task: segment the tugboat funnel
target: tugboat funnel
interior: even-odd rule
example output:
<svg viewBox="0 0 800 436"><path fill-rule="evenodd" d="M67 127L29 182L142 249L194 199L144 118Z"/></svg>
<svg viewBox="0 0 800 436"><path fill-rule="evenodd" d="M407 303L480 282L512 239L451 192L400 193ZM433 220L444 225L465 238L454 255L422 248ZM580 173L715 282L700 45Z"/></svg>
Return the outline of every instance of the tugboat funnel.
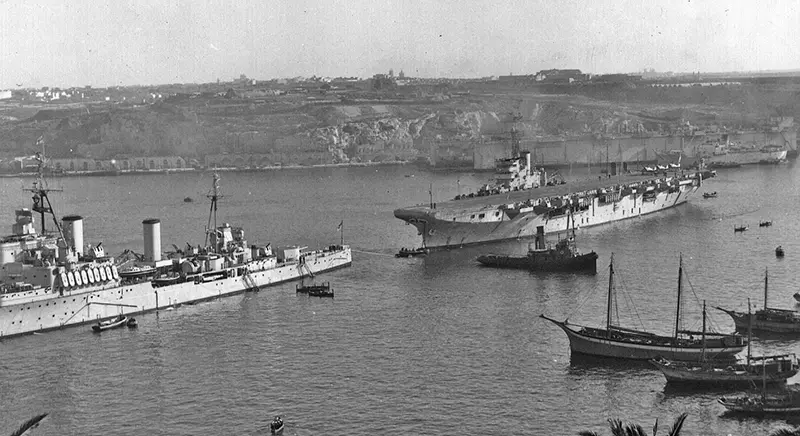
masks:
<svg viewBox="0 0 800 436"><path fill-rule="evenodd" d="M153 262L161 260L161 245L160 220L156 218L151 218L143 220L144 256L146 261Z"/></svg>

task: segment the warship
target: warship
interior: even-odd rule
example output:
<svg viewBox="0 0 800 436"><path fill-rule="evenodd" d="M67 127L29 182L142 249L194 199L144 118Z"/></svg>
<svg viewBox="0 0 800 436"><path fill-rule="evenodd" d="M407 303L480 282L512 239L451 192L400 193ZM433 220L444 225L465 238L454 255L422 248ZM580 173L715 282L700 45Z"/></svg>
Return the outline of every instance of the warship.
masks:
<svg viewBox="0 0 800 436"><path fill-rule="evenodd" d="M293 246L273 250L271 245L248 245L242 229L226 223L217 226L217 203L219 196L219 177L215 172L210 194L211 206L204 246L188 247L166 259L162 259L160 220L154 217L143 220L144 254L131 265L125 266L106 254L101 244L83 247L83 217L72 215L64 217L60 226L48 201L47 212L53 215L59 234L54 238L34 233L31 210L17 210L17 221L13 227L14 234L4 239L0 259L0 338L63 328L69 326L92 323L218 298L253 290L352 265L350 246L341 244L310 251L305 247Z"/></svg>
<svg viewBox="0 0 800 436"><path fill-rule="evenodd" d="M789 150L779 145L765 145L760 147L754 144L740 144L726 141L705 144L696 148L693 152L689 153L683 150L655 151L658 163L671 166L690 167L696 167L702 163L711 168L727 168L738 167L743 165L764 163L771 164L783 162L787 159Z"/></svg>
<svg viewBox="0 0 800 436"><path fill-rule="evenodd" d="M519 140L512 137L512 158L496 160L495 183L481 187L477 193L461 195L450 201L437 203L431 198L431 204L400 208L394 211L395 217L415 226L422 239L422 247L429 250L454 248L496 241L535 237L540 227L545 235L569 232L568 222L573 219L575 228L590 227L659 212L684 203L698 190L704 180L715 176L715 172L701 167L696 171L685 171L678 168L645 168L640 173L614 174L610 171L598 178L570 183L547 176L545 170L531 165L531 152L519 150Z"/></svg>

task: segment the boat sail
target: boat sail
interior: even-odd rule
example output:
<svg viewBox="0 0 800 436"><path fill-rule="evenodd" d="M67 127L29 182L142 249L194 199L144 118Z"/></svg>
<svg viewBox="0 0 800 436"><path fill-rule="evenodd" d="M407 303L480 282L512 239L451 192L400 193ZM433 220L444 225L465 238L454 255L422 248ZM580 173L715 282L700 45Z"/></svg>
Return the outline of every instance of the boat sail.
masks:
<svg viewBox="0 0 800 436"><path fill-rule="evenodd" d="M680 330L682 278L683 273L682 258L680 262L678 284L678 301L676 314L675 331L674 336L665 336L643 331L639 331L612 325L612 305L614 294L614 271L612 254L609 270L609 278L606 319L606 328L588 327L555 320L544 315L540 316L561 328L568 336L572 354L639 360L650 360L662 357L680 361L701 361L706 354L718 360L733 360L735 355L745 348L745 339L739 335L733 335L706 333L706 340L695 339L694 334L700 333Z"/></svg>
<svg viewBox="0 0 800 436"><path fill-rule="evenodd" d="M702 384L723 385L750 385L760 381L764 383L785 383L787 379L797 374L799 368L795 354L752 356L751 350L752 328L748 328L747 361L730 364L719 364L704 360L702 363L674 361L662 358L649 361L663 373L668 383L682 383L694 385ZM702 340L705 344L705 334Z"/></svg>
<svg viewBox="0 0 800 436"><path fill-rule="evenodd" d="M755 314L740 312L719 307L716 308L728 314L733 320L737 330L742 331L750 326L752 318L752 327L753 331L769 332L776 333L800 333L800 312L793 310L770 308L768 306L768 271L765 271L764 286L764 308L753 313Z"/></svg>

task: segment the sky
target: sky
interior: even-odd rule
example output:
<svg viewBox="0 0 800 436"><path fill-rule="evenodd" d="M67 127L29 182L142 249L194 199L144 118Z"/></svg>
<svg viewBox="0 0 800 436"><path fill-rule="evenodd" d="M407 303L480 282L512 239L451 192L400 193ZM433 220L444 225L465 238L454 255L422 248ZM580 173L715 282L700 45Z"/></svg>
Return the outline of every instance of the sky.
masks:
<svg viewBox="0 0 800 436"><path fill-rule="evenodd" d="M800 69L800 5L794 0L480 0L284 0L199 0L40 0L35 2L0 0L0 89L20 87L150 85L173 83L199 83L230 80L242 74L258 79L304 76L350 76L367 77L392 70L416 77L478 77L513 74L529 74L549 68L577 68L590 73L630 73L652 68L657 71L708 72Z"/></svg>

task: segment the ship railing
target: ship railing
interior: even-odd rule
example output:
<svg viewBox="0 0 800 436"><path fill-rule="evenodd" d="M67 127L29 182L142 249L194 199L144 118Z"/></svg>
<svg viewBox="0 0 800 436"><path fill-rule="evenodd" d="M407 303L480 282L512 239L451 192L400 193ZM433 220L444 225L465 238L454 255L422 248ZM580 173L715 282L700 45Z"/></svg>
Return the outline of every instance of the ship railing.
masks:
<svg viewBox="0 0 800 436"><path fill-rule="evenodd" d="M705 334L707 336L725 337L732 336L740 336L735 333L723 333L707 331L705 332L700 331L684 330L677 331L682 334L691 335L701 335Z"/></svg>
<svg viewBox="0 0 800 436"><path fill-rule="evenodd" d="M775 360L791 358L792 359L796 359L796 353L786 353L788 354L773 355L755 356L751 356L750 359L752 361L762 361Z"/></svg>

